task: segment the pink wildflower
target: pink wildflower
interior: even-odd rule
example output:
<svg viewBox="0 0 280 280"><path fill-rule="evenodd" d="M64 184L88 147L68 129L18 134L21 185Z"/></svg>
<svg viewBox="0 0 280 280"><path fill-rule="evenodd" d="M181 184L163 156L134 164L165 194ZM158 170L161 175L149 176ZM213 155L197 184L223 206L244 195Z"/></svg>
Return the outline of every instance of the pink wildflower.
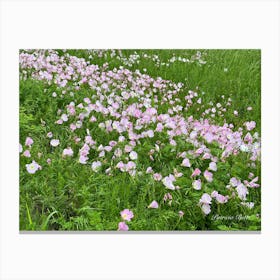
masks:
<svg viewBox="0 0 280 280"><path fill-rule="evenodd" d="M160 181L162 179L162 175L158 173L155 173L153 176L154 180L156 181Z"/></svg>
<svg viewBox="0 0 280 280"><path fill-rule="evenodd" d="M191 164L188 158L185 158L182 163L181 166L188 167L192 166L191 165Z"/></svg>
<svg viewBox="0 0 280 280"><path fill-rule="evenodd" d="M57 147L60 143L61 142L57 139L53 139L50 141L50 145L54 147Z"/></svg>
<svg viewBox="0 0 280 280"><path fill-rule="evenodd" d="M191 177L199 176L201 173L200 169L196 168L192 174Z"/></svg>
<svg viewBox="0 0 280 280"><path fill-rule="evenodd" d="M128 225L124 222L120 222L118 225L118 231L128 231L129 229Z"/></svg>
<svg viewBox="0 0 280 280"><path fill-rule="evenodd" d="M148 208L158 208L159 206L157 202L158 201L153 200L155 201L152 201L150 205L149 204Z"/></svg>
<svg viewBox="0 0 280 280"><path fill-rule="evenodd" d="M31 137L27 137L25 143L26 146L31 147L31 146L34 142L32 138Z"/></svg>
<svg viewBox="0 0 280 280"><path fill-rule="evenodd" d="M71 148L67 148L63 150L63 156L71 156L69 157L73 156L73 150Z"/></svg>
<svg viewBox="0 0 280 280"><path fill-rule="evenodd" d="M23 156L30 158L31 156L31 154L29 150L25 150L23 154Z"/></svg>
<svg viewBox="0 0 280 280"><path fill-rule="evenodd" d="M209 182L212 182L213 180L213 174L207 170L205 170L204 175L205 179Z"/></svg>
<svg viewBox="0 0 280 280"><path fill-rule="evenodd" d="M41 169L41 167L37 162L33 160L32 163L28 164L26 164L26 168L28 172L28 173L32 174L36 173L36 171Z"/></svg>
<svg viewBox="0 0 280 280"><path fill-rule="evenodd" d="M123 220L127 221L131 221L131 220L134 216L133 212L128 209L124 209L124 210L120 212L120 214Z"/></svg>
<svg viewBox="0 0 280 280"><path fill-rule="evenodd" d="M192 185L195 190L200 190L201 188L201 180L199 179L200 180L195 180L192 184Z"/></svg>

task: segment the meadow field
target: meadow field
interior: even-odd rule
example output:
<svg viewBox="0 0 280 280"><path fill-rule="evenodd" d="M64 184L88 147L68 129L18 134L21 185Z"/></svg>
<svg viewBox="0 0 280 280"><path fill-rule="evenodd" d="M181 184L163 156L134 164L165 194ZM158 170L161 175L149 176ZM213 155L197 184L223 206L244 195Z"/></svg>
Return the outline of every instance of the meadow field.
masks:
<svg viewBox="0 0 280 280"><path fill-rule="evenodd" d="M19 122L20 126L19 153L20 168L19 203L20 231L208 231L261 230L261 50L255 50L101 50L60 50L19 50Z"/></svg>

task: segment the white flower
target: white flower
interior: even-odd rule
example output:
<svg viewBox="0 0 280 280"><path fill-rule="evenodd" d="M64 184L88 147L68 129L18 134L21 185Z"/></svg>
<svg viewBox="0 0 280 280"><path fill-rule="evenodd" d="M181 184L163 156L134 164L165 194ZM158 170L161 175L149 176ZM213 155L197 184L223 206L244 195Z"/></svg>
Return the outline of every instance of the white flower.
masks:
<svg viewBox="0 0 280 280"><path fill-rule="evenodd" d="M71 156L69 157L73 156L73 150L71 148L67 148L63 150L63 156Z"/></svg>
<svg viewBox="0 0 280 280"><path fill-rule="evenodd" d="M240 145L240 150L243 152L248 152L249 150L248 146L244 144Z"/></svg>
<svg viewBox="0 0 280 280"><path fill-rule="evenodd" d="M60 143L61 142L57 139L53 139L50 141L50 145L54 147L57 147Z"/></svg>
<svg viewBox="0 0 280 280"><path fill-rule="evenodd" d="M129 155L130 159L132 160L136 160L138 158L138 154L134 151L131 151Z"/></svg>
<svg viewBox="0 0 280 280"><path fill-rule="evenodd" d="M173 182L175 181L175 177L173 175L169 175L169 176L163 178L162 183L163 181L163 183L166 187L167 188L173 190L175 189L175 185L174 187Z"/></svg>
<svg viewBox="0 0 280 280"><path fill-rule="evenodd" d="M250 209L252 209L254 206L254 202L241 202L241 205L245 206Z"/></svg>
<svg viewBox="0 0 280 280"><path fill-rule="evenodd" d="M148 174L153 173L153 171L152 167L148 167L146 170L147 175Z"/></svg>
<svg viewBox="0 0 280 280"><path fill-rule="evenodd" d="M211 211L211 208L209 204L203 204L201 207L201 208L204 213L204 214L208 215Z"/></svg>
<svg viewBox="0 0 280 280"><path fill-rule="evenodd" d="M93 171L96 172L99 170L102 165L100 161L96 161L92 163L92 167L91 165Z"/></svg>
<svg viewBox="0 0 280 280"><path fill-rule="evenodd" d="M66 114L63 114L62 113L61 118L64 122L68 121L68 116Z"/></svg>
<svg viewBox="0 0 280 280"><path fill-rule="evenodd" d="M122 150L119 148L118 148L114 151L114 155L117 157L121 157L122 153Z"/></svg>
<svg viewBox="0 0 280 280"><path fill-rule="evenodd" d="M215 162L210 162L209 166L209 170L216 171L217 171L217 166Z"/></svg>
<svg viewBox="0 0 280 280"><path fill-rule="evenodd" d="M146 132L148 137L151 138L155 137L154 136L154 132L151 130L149 130Z"/></svg>
<svg viewBox="0 0 280 280"><path fill-rule="evenodd" d="M211 201L212 199L210 195L206 193L204 193L201 198L199 202L203 204L211 204Z"/></svg>
<svg viewBox="0 0 280 280"><path fill-rule="evenodd" d="M248 187L244 186L241 182L236 188L238 195L241 200L246 200L246 195L249 193L247 188Z"/></svg>
<svg viewBox="0 0 280 280"><path fill-rule="evenodd" d="M199 179L200 180L195 180L192 184L192 185L195 190L200 190L201 188L201 180Z"/></svg>
<svg viewBox="0 0 280 280"><path fill-rule="evenodd" d="M188 167L192 166L191 165L191 164L188 158L185 158L182 163L181 166Z"/></svg>

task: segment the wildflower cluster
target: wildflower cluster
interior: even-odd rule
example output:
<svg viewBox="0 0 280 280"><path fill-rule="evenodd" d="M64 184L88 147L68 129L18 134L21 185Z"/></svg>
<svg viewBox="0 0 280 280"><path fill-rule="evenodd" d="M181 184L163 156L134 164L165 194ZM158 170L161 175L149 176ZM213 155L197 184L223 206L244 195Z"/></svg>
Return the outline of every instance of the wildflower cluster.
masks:
<svg viewBox="0 0 280 280"><path fill-rule="evenodd" d="M186 84L148 75L145 71L128 69L143 59L152 60L157 67L168 66L173 63L198 63L200 66L206 64L205 54L200 52L190 58L173 56L164 62L156 55L135 52L128 57L124 56L121 50L92 50L88 52L88 60L71 55L67 51L62 54L54 50L22 50L19 55L20 71L20 79L24 81L31 79L45 84L44 94L48 96L56 107L55 120L51 122L47 119L43 120L51 130L47 130L44 135L45 155L47 159L43 162L38 155L35 162L31 149L34 142L31 137L27 137L24 144L25 149L20 145L21 156L31 160L25 165L27 173L33 174L42 169L39 163L46 169L51 168L56 157L80 168L89 169L94 176L104 175L114 177L126 175L133 180L140 180L163 191L154 192L153 198L147 201L147 211L153 211L163 206L172 209L178 196L193 201L193 206L200 210L203 217L233 201L243 208L252 209L255 205L249 192L260 187L256 166L260 162L261 142L254 120L248 120L237 127L225 119L225 113L231 112L233 118L238 117L238 111L232 107L232 99L223 97L217 102L209 102L200 88L188 89ZM129 228L127 224L134 216L131 210L125 209L120 213L122 220L118 225L118 230L126 232ZM93 60L115 58L124 65L118 68L105 63L101 65L94 64ZM245 170L233 170L231 166L235 157L244 162ZM180 219L188 212L188 204L182 204L176 212Z"/></svg>

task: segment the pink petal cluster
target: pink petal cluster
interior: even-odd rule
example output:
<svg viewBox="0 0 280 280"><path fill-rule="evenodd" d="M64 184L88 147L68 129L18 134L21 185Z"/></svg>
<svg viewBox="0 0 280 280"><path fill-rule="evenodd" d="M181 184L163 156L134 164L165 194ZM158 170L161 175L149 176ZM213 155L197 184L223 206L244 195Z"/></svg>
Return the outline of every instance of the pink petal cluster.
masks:
<svg viewBox="0 0 280 280"><path fill-rule="evenodd" d="M199 202L201 208L204 214L207 215L211 212L211 208L210 206L212 199L210 195L206 193L204 193L200 199Z"/></svg>
<svg viewBox="0 0 280 280"><path fill-rule="evenodd" d="M37 172L37 171L42 169L40 165L35 161L33 160L30 164L26 164L26 169L28 173L33 174Z"/></svg>
<svg viewBox="0 0 280 280"><path fill-rule="evenodd" d="M204 175L205 179L209 182L212 182L213 180L213 174L207 170L205 170Z"/></svg>
<svg viewBox="0 0 280 280"><path fill-rule="evenodd" d="M25 146L31 147L34 142L32 138L31 137L27 137L25 141Z"/></svg>
<svg viewBox="0 0 280 280"><path fill-rule="evenodd" d="M198 180L193 181L192 185L195 190L201 190L201 180L200 179Z"/></svg>
<svg viewBox="0 0 280 280"><path fill-rule="evenodd" d="M67 156L72 157L74 152L73 152L72 148L67 148L63 150L63 156Z"/></svg>
<svg viewBox="0 0 280 280"><path fill-rule="evenodd" d="M128 231L129 229L128 225L124 222L119 222L118 226L118 230L121 231Z"/></svg>
<svg viewBox="0 0 280 280"><path fill-rule="evenodd" d="M162 181L165 187L172 190L176 190L174 189L176 188L173 183L175 181L175 177L171 174L170 175L163 178Z"/></svg>
<svg viewBox="0 0 280 280"><path fill-rule="evenodd" d="M127 221L131 221L131 220L134 216L133 212L128 209L124 209L124 210L120 212L120 214L123 220Z"/></svg>
<svg viewBox="0 0 280 280"><path fill-rule="evenodd" d="M154 208L155 209L159 207L158 202L154 200L153 200L148 207L149 208Z"/></svg>

